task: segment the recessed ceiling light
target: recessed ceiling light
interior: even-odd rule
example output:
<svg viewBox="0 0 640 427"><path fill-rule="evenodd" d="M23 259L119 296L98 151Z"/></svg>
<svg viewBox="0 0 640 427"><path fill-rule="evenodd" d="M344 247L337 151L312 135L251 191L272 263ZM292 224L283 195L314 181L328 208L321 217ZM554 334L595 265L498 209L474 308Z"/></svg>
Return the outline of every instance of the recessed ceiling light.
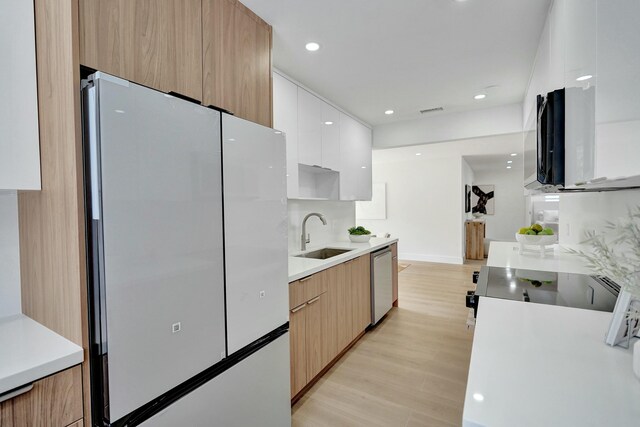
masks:
<svg viewBox="0 0 640 427"><path fill-rule="evenodd" d="M511 153L510 156L513 157L517 156L517 153Z"/></svg>
<svg viewBox="0 0 640 427"><path fill-rule="evenodd" d="M124 114L125 112L126 111L119 109L117 109L113 111L117 112L115 113Z"/></svg>
<svg viewBox="0 0 640 427"><path fill-rule="evenodd" d="M422 153L416 153L415 155L417 156L421 156Z"/></svg>
<svg viewBox="0 0 640 427"><path fill-rule="evenodd" d="M484 94L479 94L474 96L474 99L479 100L486 98L486 95Z"/></svg>
<svg viewBox="0 0 640 427"><path fill-rule="evenodd" d="M277 131L273 132L277 135L279 135L283 133L280 131Z"/></svg>
<svg viewBox="0 0 640 427"><path fill-rule="evenodd" d="M394 114L394 110L386 110L384 113L387 115L391 115Z"/></svg>
<svg viewBox="0 0 640 427"><path fill-rule="evenodd" d="M506 162L509 164L514 163L512 162L514 161L510 160Z"/></svg>
<svg viewBox="0 0 640 427"><path fill-rule="evenodd" d="M331 125L334 123L331 121L325 121L324 124L327 125Z"/></svg>
<svg viewBox="0 0 640 427"><path fill-rule="evenodd" d="M319 50L320 46L318 43L314 42L310 42L305 45L306 50L314 52L315 51Z"/></svg>
<svg viewBox="0 0 640 427"><path fill-rule="evenodd" d="M362 169L366 169L366 166L361 166Z"/></svg>
<svg viewBox="0 0 640 427"><path fill-rule="evenodd" d="M584 75L577 78L576 81L585 81L590 79L594 76L590 75Z"/></svg>
<svg viewBox="0 0 640 427"><path fill-rule="evenodd" d="M474 393L473 396L474 400L479 401L477 402L482 402L484 400L484 396L480 393Z"/></svg>
<svg viewBox="0 0 640 427"><path fill-rule="evenodd" d="M510 166L505 167L508 169L509 169L513 168Z"/></svg>

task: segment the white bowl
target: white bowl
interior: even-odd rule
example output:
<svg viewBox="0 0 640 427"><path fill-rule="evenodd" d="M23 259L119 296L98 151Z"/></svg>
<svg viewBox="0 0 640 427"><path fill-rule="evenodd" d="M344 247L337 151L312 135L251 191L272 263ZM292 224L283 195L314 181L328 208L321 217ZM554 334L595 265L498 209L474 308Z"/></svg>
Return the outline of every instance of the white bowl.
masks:
<svg viewBox="0 0 640 427"><path fill-rule="evenodd" d="M349 237L350 241L356 243L366 243L370 241L371 235L351 235L350 233Z"/></svg>
<svg viewBox="0 0 640 427"><path fill-rule="evenodd" d="M526 244L535 245L551 245L557 242L557 235L530 235L515 233L517 242Z"/></svg>

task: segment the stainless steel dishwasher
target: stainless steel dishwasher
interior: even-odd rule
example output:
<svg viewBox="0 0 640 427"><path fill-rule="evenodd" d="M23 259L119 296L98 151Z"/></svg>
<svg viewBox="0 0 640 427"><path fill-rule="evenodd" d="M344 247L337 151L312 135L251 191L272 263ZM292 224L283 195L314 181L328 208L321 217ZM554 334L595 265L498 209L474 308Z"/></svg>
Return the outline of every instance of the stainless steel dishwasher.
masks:
<svg viewBox="0 0 640 427"><path fill-rule="evenodd" d="M373 325L377 324L380 320L392 307L392 254L390 246L384 249L371 253L371 312Z"/></svg>

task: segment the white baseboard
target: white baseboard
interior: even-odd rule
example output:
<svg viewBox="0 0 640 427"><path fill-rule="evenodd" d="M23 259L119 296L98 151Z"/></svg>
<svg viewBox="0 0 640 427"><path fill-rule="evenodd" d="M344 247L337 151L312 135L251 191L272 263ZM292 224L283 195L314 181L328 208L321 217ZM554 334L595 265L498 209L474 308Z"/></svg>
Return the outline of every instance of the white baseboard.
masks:
<svg viewBox="0 0 640 427"><path fill-rule="evenodd" d="M461 265L464 263L464 259L461 257L444 256L436 255L419 254L413 253L407 253L399 252L398 257L400 260L430 262L439 263L456 264Z"/></svg>

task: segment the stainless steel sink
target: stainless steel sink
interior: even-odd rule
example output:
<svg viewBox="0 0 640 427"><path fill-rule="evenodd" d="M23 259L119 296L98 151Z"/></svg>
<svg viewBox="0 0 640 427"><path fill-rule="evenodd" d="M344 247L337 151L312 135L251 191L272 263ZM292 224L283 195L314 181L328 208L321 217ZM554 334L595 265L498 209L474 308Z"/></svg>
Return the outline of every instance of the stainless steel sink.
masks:
<svg viewBox="0 0 640 427"><path fill-rule="evenodd" d="M302 254L296 256L296 257L307 258L319 259L324 260L350 251L353 249L325 248L321 249Z"/></svg>

